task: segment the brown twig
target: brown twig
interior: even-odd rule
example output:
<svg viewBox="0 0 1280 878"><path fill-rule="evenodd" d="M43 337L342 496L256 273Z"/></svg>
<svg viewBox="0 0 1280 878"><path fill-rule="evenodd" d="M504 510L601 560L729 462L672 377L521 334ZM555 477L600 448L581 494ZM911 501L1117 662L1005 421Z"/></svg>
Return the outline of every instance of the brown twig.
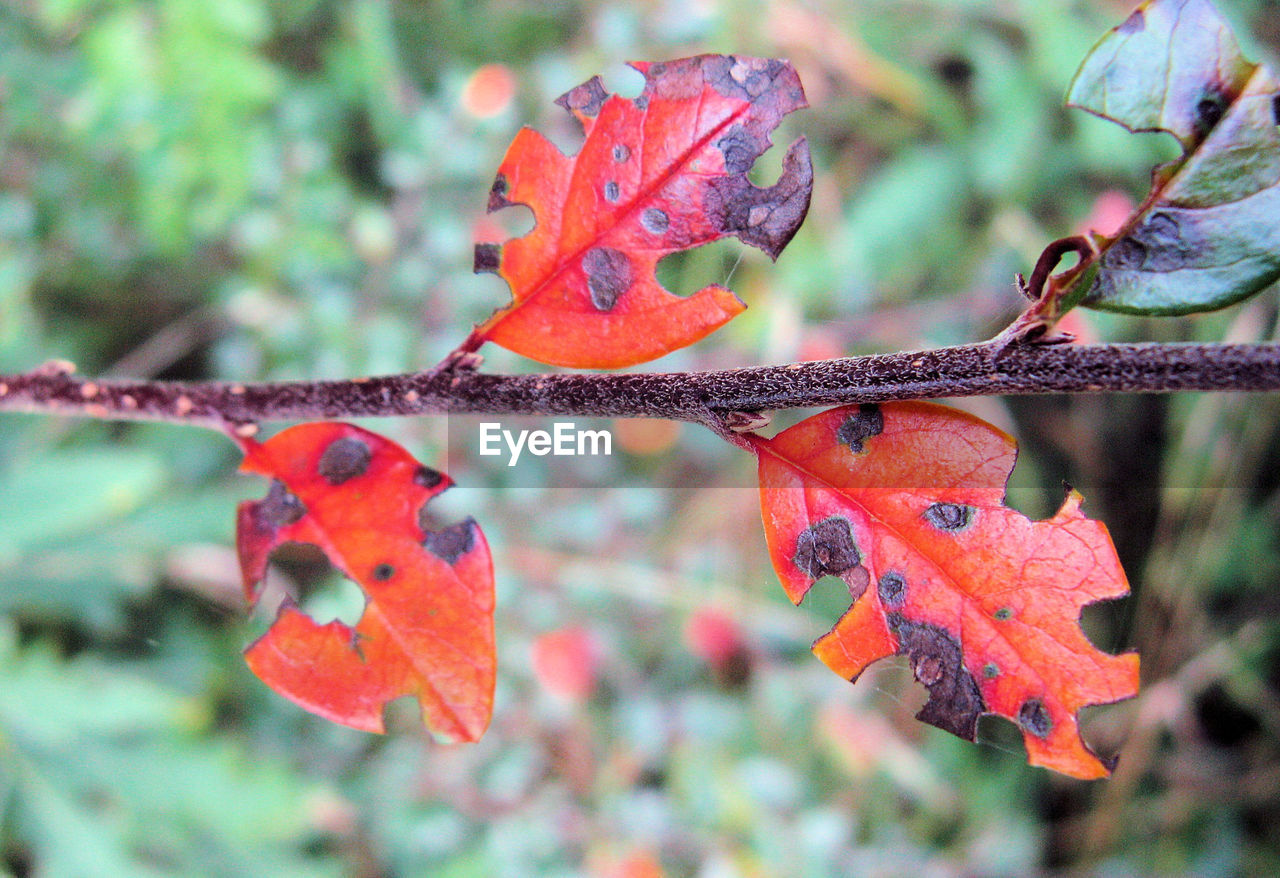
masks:
<svg viewBox="0 0 1280 878"><path fill-rule="evenodd" d="M69 363L51 363L28 373L0 377L0 412L63 414L98 418L165 421L251 434L254 423L273 421L460 413L557 416L650 417L704 423L723 434L726 415L860 402L986 395L1064 393L1280 390L1280 344L1201 344L1015 345L1007 348L987 343L912 352L730 370L656 374L568 374L494 375L462 370L443 370L351 380L239 384L233 383L94 380L74 375Z"/></svg>

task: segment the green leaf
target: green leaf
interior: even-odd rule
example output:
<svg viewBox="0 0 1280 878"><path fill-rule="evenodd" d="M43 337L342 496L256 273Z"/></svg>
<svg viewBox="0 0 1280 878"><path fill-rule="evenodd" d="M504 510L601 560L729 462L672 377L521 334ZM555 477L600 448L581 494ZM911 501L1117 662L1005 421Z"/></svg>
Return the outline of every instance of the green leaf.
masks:
<svg viewBox="0 0 1280 878"><path fill-rule="evenodd" d="M231 738L196 734L207 720L199 703L137 674L138 668L85 656L65 662L43 647L15 648L12 633L0 632L0 795L0 844L30 865L30 874L93 878L181 875L200 876L257 874L318 876L337 873L309 856L307 845L323 838L308 808L332 794L296 776L284 763Z"/></svg>
<svg viewBox="0 0 1280 878"><path fill-rule="evenodd" d="M1188 153L1201 141L1213 122L1205 115L1222 110L1241 89L1255 68L1241 54L1234 36L1208 0L1151 0L1139 6L1125 22L1108 32L1085 59L1068 89L1068 103L1123 125L1132 131L1166 131L1175 135Z"/></svg>
<svg viewBox="0 0 1280 878"><path fill-rule="evenodd" d="M120 629L123 625L122 603L145 590L158 578L159 550L121 530L122 523L161 495L166 481L164 468L153 453L128 449L64 449L29 455L0 470L0 564L0 613L12 612L24 618L63 618L99 631Z"/></svg>
<svg viewBox="0 0 1280 878"><path fill-rule="evenodd" d="M164 470L159 460L150 454L121 448L109 449L55 450L0 471L0 508L10 512L0 519L0 566L29 552L60 545L67 539L130 513L152 499L163 488Z"/></svg>
<svg viewBox="0 0 1280 878"><path fill-rule="evenodd" d="M1280 146L1278 83L1269 69L1244 60L1232 32L1208 0L1149 0L1096 44L1068 89L1068 103L1119 123L1133 131L1167 131L1178 139L1184 150L1182 158L1156 170L1152 192L1115 237L1092 236L1099 251L1095 264L1064 277L1067 287L1054 295L1095 308L1149 314L1180 314L1220 308L1259 291L1280 277Z"/></svg>

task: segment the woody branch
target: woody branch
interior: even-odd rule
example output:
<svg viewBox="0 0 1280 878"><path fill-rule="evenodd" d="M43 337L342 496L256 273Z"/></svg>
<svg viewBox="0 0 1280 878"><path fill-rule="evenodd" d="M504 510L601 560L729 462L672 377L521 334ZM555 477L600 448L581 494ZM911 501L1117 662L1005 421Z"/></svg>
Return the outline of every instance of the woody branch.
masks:
<svg viewBox="0 0 1280 878"><path fill-rule="evenodd" d="M721 426L726 415L848 403L987 395L1068 393L1280 390L1280 344L1176 344L1020 345L1008 347L984 343L931 350L729 370L654 374L560 374L502 375L452 369L348 380L253 383L96 380L76 375L69 363L52 362L28 373L0 377L0 411L71 415L105 419L152 420L207 427L250 435L259 422L355 417L479 413L485 414L664 418Z"/></svg>

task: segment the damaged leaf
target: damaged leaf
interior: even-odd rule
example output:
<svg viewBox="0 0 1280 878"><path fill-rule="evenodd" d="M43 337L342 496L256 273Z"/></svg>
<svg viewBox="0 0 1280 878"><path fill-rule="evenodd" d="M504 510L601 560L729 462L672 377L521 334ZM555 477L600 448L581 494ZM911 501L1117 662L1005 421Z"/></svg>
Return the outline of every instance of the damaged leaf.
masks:
<svg viewBox="0 0 1280 878"><path fill-rule="evenodd" d="M512 304L498 310L472 333L471 344L490 341L544 363L585 368L623 367L650 360L699 340L746 307L728 290L715 284L684 298L660 287L654 270L661 257L732 235L776 258L793 236L808 210L813 171L806 142L798 139L786 153L779 182L761 189L746 178L757 157L771 146L769 135L786 114L807 105L797 74L786 61L707 55L666 62L632 64L646 77L643 92L633 100L606 93L598 77L568 92L557 101L582 122L586 140L577 155L565 156L540 134L527 128L518 133L500 167L489 200L489 211L520 203L533 209L536 226L529 234L500 245L482 244L476 247L475 270L497 272L512 288Z"/></svg>
<svg viewBox="0 0 1280 878"><path fill-rule="evenodd" d="M1155 171L1151 193L1115 236L1091 235L1091 253L1078 267L1052 279L1047 299L1063 302L1062 312L1074 302L1101 309L1149 314L1179 314L1220 308L1259 291L1280 277L1280 84L1270 69L1245 60L1229 27L1208 0L1148 0L1099 42L1081 66L1068 91L1069 104L1119 123L1133 131L1167 131L1181 142L1183 157Z"/></svg>
<svg viewBox="0 0 1280 878"><path fill-rule="evenodd" d="M854 680L870 662L892 654L903 654L930 695L918 718L973 741L981 714L1008 717L1021 728L1031 763L1081 778L1105 777L1112 767L1089 750L1078 733L1077 714L1082 707L1130 698L1138 689L1138 658L1132 654L1112 656L1095 649L1078 626L1083 606L1127 594L1127 583L1104 525L1080 514L1081 495L1071 492L1055 517L1035 522L1003 504L1004 487L1017 453L1011 437L970 415L927 402L841 407L812 417L770 439L750 437L758 457L762 513L771 559L789 598L798 604L817 579L832 574L847 583L852 604L831 632L814 643L814 653L840 676Z"/></svg>
<svg viewBox="0 0 1280 878"><path fill-rule="evenodd" d="M272 550L288 541L313 544L362 589L368 602L355 628L336 620L320 626L289 601L285 603L271 628L246 651L247 664L267 685L311 712L344 725L375 732L384 732L383 710L387 702L407 694L417 698L425 725L443 741L477 741L490 721L495 674L493 569L485 538L473 519L433 531L422 516L426 502L453 484L447 476L422 465L395 443L352 425L315 422L287 429L262 444L245 439L243 469L274 479L265 499L240 504L237 525L237 545L247 599L256 604Z"/></svg>

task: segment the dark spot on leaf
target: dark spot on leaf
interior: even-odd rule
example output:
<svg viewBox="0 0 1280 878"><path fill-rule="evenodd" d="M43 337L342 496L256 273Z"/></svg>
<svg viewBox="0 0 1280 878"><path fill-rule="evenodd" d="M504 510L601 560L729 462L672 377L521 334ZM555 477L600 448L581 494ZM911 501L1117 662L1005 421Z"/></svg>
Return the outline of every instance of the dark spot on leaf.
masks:
<svg viewBox="0 0 1280 878"><path fill-rule="evenodd" d="M795 552L792 560L797 568L815 580L826 575L839 575L858 565L862 559L854 541L850 522L841 516L832 516L806 528L798 537Z"/></svg>
<svg viewBox="0 0 1280 878"><path fill-rule="evenodd" d="M1123 23L1116 28L1116 31L1121 34L1130 34L1142 31L1145 27L1145 16L1141 10L1135 10Z"/></svg>
<svg viewBox="0 0 1280 878"><path fill-rule="evenodd" d="M499 271L501 254L501 245L494 243L483 243L475 245L473 263L473 273L495 273Z"/></svg>
<svg viewBox="0 0 1280 878"><path fill-rule="evenodd" d="M626 162L630 156L630 151L629 147L623 144L615 144L612 150L612 156L615 162L622 163Z"/></svg>
<svg viewBox="0 0 1280 878"><path fill-rule="evenodd" d="M273 531L297 522L306 514L306 507L298 497L287 489L283 482L274 479L266 497L256 505L256 520L266 530Z"/></svg>
<svg viewBox="0 0 1280 878"><path fill-rule="evenodd" d="M913 664L913 673L917 680L927 686L935 685L942 677L942 666L938 657L933 655L921 655Z"/></svg>
<svg viewBox="0 0 1280 878"><path fill-rule="evenodd" d="M964 666L960 645L954 637L942 628L926 623L914 623L897 613L891 613L887 619L890 629L899 640L899 653L907 656L917 678L928 687L929 699L917 715L918 719L971 741L975 739L978 719L987 709L975 680Z"/></svg>
<svg viewBox="0 0 1280 878"><path fill-rule="evenodd" d="M884 428L884 418L879 405L867 403L859 406L859 411L849 417L836 431L836 442L846 445L856 454L865 451L864 441L882 433Z"/></svg>
<svg viewBox="0 0 1280 878"><path fill-rule="evenodd" d="M989 662L984 665L983 672L983 676L987 679L993 679L1000 675L1000 668L995 662Z"/></svg>
<svg viewBox="0 0 1280 878"><path fill-rule="evenodd" d="M972 524L976 512L973 507L961 504L945 503L934 503L924 510L923 517L937 529L954 532L963 530Z"/></svg>
<svg viewBox="0 0 1280 878"><path fill-rule="evenodd" d="M429 551L452 566L474 546L476 522L471 517L463 521L437 531L428 531L422 545Z"/></svg>
<svg viewBox="0 0 1280 878"><path fill-rule="evenodd" d="M902 575L894 571L889 571L880 577L878 584L878 594L881 601L884 605L893 608L900 608L905 601L906 582Z"/></svg>
<svg viewBox="0 0 1280 878"><path fill-rule="evenodd" d="M666 212L658 208L650 208L646 209L642 214L641 219L641 223L646 230L652 234L657 235L663 234L669 226L669 218Z"/></svg>
<svg viewBox="0 0 1280 878"><path fill-rule="evenodd" d="M1108 250L1103 260L1107 267L1118 270L1136 270L1141 269L1146 259L1147 250L1145 246L1131 236L1127 236L1115 242Z"/></svg>
<svg viewBox="0 0 1280 878"><path fill-rule="evenodd" d="M372 570L372 578L377 581L381 581L385 582L393 577L395 573L395 567L388 563L380 563Z"/></svg>
<svg viewBox="0 0 1280 878"><path fill-rule="evenodd" d="M703 210L713 228L725 234L733 234L745 243L757 247L775 260L794 235L808 212L813 182L812 162L806 140L800 138L790 148L784 158L782 172L776 184L766 188L757 187L747 179L745 168L739 173L711 178L704 197ZM748 169L752 162L744 159Z"/></svg>
<svg viewBox="0 0 1280 878"><path fill-rule="evenodd" d="M726 173L731 175L744 174L750 169L759 154L759 150L754 148L745 129L740 125L733 128L714 145L722 152Z"/></svg>
<svg viewBox="0 0 1280 878"><path fill-rule="evenodd" d="M1147 253L1141 265L1143 270L1160 272L1176 270L1185 266L1194 255L1195 244L1187 239L1176 212L1163 210L1152 213L1144 219L1132 236L1140 240Z"/></svg>
<svg viewBox="0 0 1280 878"><path fill-rule="evenodd" d="M647 93L643 93L634 99L633 103L636 108L642 111L646 111L649 101L649 97Z"/></svg>
<svg viewBox="0 0 1280 878"><path fill-rule="evenodd" d="M1013 617L1013 612L1012 608L1006 606L998 609L994 612L993 617L999 621L1007 621Z"/></svg>
<svg viewBox="0 0 1280 878"><path fill-rule="evenodd" d="M859 599L865 591L869 583L870 577L869 573L865 567L857 566L846 573L843 577L848 589L851 601L855 601Z"/></svg>
<svg viewBox="0 0 1280 878"><path fill-rule="evenodd" d="M628 290L632 283L632 270L630 258L621 251L612 248L596 247L586 252L582 263L593 305L600 311L610 311L614 306L619 296Z"/></svg>
<svg viewBox="0 0 1280 878"><path fill-rule="evenodd" d="M575 111L585 116L592 117L596 116L609 95L605 90L599 76L594 76L586 82L570 90L556 99L555 103L571 111Z"/></svg>
<svg viewBox="0 0 1280 878"><path fill-rule="evenodd" d="M1018 722L1025 730L1042 739L1048 738L1053 726L1052 719L1040 699L1032 698L1023 703L1018 712Z"/></svg>
<svg viewBox="0 0 1280 878"><path fill-rule="evenodd" d="M1203 137L1217 125L1224 113L1224 100L1222 96L1216 93L1209 93L1197 103L1195 113L1195 127L1198 134Z"/></svg>
<svg viewBox="0 0 1280 878"><path fill-rule="evenodd" d="M798 80L783 61L775 59L731 56L707 56L702 59L703 73L705 81L723 95L753 102L762 95L772 91L780 85L793 91L799 88Z"/></svg>
<svg viewBox="0 0 1280 878"><path fill-rule="evenodd" d="M617 182L612 180L606 182L604 186L604 196L607 201L612 202L617 202L620 197L620 187Z"/></svg>
<svg viewBox="0 0 1280 878"><path fill-rule="evenodd" d="M1143 231L1144 237L1159 245L1166 245L1176 243L1180 237L1180 230L1178 222L1174 217L1165 212L1155 212L1143 224Z"/></svg>
<svg viewBox="0 0 1280 878"><path fill-rule="evenodd" d="M430 489L437 487L444 479L443 474L429 467L423 466L419 466L414 475L413 482L420 487Z"/></svg>
<svg viewBox="0 0 1280 878"><path fill-rule="evenodd" d="M1272 109L1273 119L1276 125L1280 125L1280 93L1272 97Z"/></svg>
<svg viewBox="0 0 1280 878"><path fill-rule="evenodd" d="M498 174L495 179L489 194L487 206L487 211L492 212L514 204L506 196L509 189L509 182L504 174Z"/></svg>
<svg viewBox="0 0 1280 878"><path fill-rule="evenodd" d="M366 472L372 457L371 449L364 441L350 437L345 437L331 442L320 458L317 468L320 475L332 486L340 485L351 479L362 475Z"/></svg>

